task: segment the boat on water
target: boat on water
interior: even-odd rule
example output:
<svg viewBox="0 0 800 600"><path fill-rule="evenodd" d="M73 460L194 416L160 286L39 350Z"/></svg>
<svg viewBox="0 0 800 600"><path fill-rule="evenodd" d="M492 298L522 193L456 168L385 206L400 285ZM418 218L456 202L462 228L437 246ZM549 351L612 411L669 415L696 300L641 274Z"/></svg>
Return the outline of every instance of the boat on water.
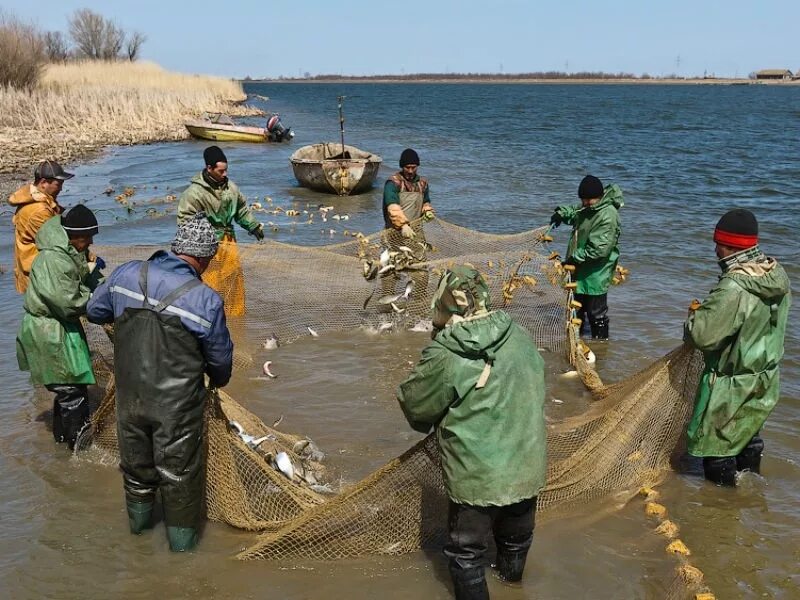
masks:
<svg viewBox="0 0 800 600"><path fill-rule="evenodd" d="M269 116L265 128L239 125L234 123L230 116L223 113L210 113L206 112L198 119L185 122L185 127L192 136L201 139L215 141L236 141L258 143L290 141L294 136L294 132L283 126L278 115L274 114Z"/></svg>
<svg viewBox="0 0 800 600"><path fill-rule="evenodd" d="M381 157L349 145L333 142L323 142L302 147L293 153L290 159L295 176L301 186L318 191L342 196L359 194L371 188L382 162Z"/></svg>

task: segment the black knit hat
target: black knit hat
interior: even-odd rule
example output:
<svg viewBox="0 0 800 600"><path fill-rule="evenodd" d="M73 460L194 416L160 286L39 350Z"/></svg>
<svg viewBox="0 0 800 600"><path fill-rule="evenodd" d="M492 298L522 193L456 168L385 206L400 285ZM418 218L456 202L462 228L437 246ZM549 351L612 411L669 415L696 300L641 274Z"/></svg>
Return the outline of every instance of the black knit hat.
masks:
<svg viewBox="0 0 800 600"><path fill-rule="evenodd" d="M419 157L416 151L410 148L406 148L401 154L399 162L400 167L402 168L408 165L419 165L420 163Z"/></svg>
<svg viewBox="0 0 800 600"><path fill-rule="evenodd" d="M215 167L218 162L222 162L227 163L228 161L222 149L217 146L211 146L206 148L203 154L206 166L210 166Z"/></svg>
<svg viewBox="0 0 800 600"><path fill-rule="evenodd" d="M719 221L716 226L713 238L714 242L719 244L738 249L746 249L754 246L758 244L758 224L755 216L750 211L743 209L735 209L726 213Z"/></svg>
<svg viewBox="0 0 800 600"><path fill-rule="evenodd" d="M92 211L82 204L78 204L65 213L61 217L61 224L69 237L89 236L93 236L97 234L99 229L97 219Z"/></svg>
<svg viewBox="0 0 800 600"><path fill-rule="evenodd" d="M601 180L592 175L587 175L582 180L578 189L578 195L580 199L591 199L600 198L603 196L604 190Z"/></svg>

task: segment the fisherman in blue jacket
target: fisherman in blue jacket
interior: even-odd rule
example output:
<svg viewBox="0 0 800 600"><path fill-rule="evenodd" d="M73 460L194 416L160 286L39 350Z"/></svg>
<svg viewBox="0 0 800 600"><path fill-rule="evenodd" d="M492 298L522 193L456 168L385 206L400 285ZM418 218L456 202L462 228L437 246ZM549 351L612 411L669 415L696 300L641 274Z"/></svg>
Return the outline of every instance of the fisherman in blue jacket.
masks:
<svg viewBox="0 0 800 600"><path fill-rule="evenodd" d="M114 361L119 446L130 529L135 535L151 527L155 492L160 489L168 538L172 551L186 551L195 548L201 518L205 473L205 458L202 440L204 407L207 393L203 376L208 375L212 388L228 384L232 369L233 344L227 326L221 297L199 279L216 252L218 244L213 227L202 212L180 224L170 252L158 251L146 261L132 261L119 266L96 291L88 305L87 314L89 320L96 323L114 323Z"/></svg>

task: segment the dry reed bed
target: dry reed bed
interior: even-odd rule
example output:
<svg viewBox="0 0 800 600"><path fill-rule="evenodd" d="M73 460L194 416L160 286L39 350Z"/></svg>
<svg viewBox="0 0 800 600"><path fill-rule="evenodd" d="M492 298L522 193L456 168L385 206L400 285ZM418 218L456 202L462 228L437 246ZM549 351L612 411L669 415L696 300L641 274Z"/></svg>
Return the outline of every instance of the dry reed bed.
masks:
<svg viewBox="0 0 800 600"><path fill-rule="evenodd" d="M86 62L49 66L40 84L32 92L0 87L0 173L26 171L39 160L50 158L67 162L107 145L122 145L188 138L183 122L205 111L218 111L238 115L261 114L256 109L235 104L245 99L241 84L227 79L171 73L152 63L112 62Z"/></svg>

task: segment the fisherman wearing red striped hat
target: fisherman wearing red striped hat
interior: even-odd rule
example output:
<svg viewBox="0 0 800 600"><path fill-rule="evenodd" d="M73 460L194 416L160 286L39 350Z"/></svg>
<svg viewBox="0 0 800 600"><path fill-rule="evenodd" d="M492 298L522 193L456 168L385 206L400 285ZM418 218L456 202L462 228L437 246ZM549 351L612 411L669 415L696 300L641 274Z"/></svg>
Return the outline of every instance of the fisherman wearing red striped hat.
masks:
<svg viewBox="0 0 800 600"><path fill-rule="evenodd" d="M784 339L791 297L789 280L782 266L774 259L766 256L758 246L758 223L751 211L736 209L728 212L718 222L713 237L722 273L717 284L703 303L693 301L685 327L684 340L703 352L705 367L697 392L694 411L687 431L689 455L703 458L704 476L718 485L736 486L738 472L747 471L759 473L764 443L760 436L760 430L779 399L779 364L784 352Z"/></svg>

